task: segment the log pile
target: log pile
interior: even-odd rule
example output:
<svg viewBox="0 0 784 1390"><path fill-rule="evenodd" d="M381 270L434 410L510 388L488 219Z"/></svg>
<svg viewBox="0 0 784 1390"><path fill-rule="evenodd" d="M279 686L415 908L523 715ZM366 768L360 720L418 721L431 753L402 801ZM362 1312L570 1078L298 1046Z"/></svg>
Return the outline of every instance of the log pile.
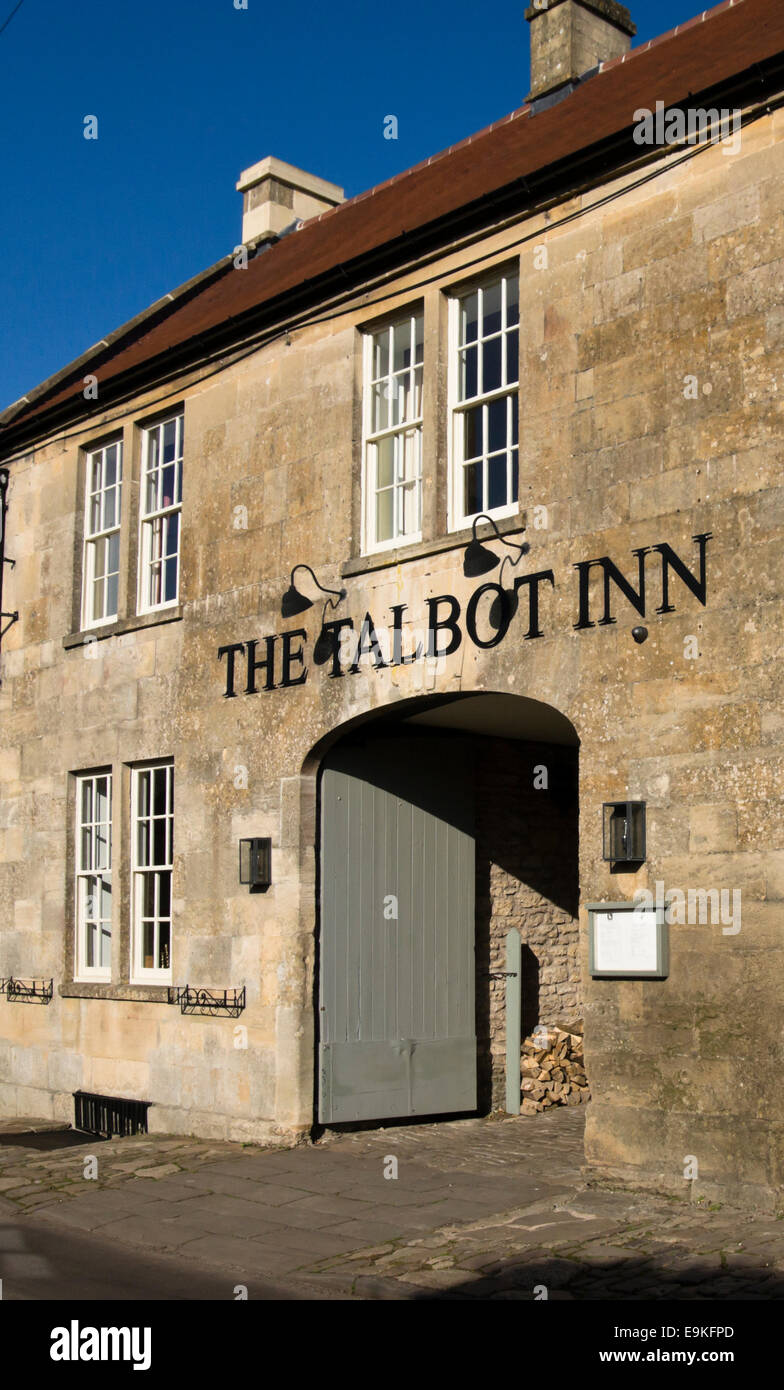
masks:
<svg viewBox="0 0 784 1390"><path fill-rule="evenodd" d="M521 1047L521 1114L536 1114L556 1105L577 1105L590 1101L590 1091L584 1065L582 1019L562 1027L558 1025L539 1025L532 1035L524 1040Z"/></svg>

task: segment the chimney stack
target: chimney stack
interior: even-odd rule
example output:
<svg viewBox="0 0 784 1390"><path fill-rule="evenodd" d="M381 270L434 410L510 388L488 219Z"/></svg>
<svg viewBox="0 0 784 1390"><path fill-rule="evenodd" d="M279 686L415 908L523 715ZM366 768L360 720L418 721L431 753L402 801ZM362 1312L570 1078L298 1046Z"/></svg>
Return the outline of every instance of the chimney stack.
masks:
<svg viewBox="0 0 784 1390"><path fill-rule="evenodd" d="M261 239L272 239L297 221L304 221L344 202L344 190L339 187L270 156L243 171L235 188L243 194L242 242L246 245Z"/></svg>
<svg viewBox="0 0 784 1390"><path fill-rule="evenodd" d="M531 25L531 90L528 97L530 101L549 96L563 89L562 95L567 95L578 80L601 63L620 56L630 49L632 38L637 32L627 8L613 0L534 0L524 15Z"/></svg>

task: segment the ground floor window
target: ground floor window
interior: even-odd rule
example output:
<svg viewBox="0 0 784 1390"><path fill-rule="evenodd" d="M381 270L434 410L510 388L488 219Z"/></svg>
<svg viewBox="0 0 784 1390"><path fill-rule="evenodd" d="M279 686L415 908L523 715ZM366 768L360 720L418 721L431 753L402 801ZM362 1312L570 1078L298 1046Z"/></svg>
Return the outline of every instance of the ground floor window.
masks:
<svg viewBox="0 0 784 1390"><path fill-rule="evenodd" d="M112 778L110 771L78 776L76 790L76 946L75 971L77 979L111 980L112 908Z"/></svg>
<svg viewBox="0 0 784 1390"><path fill-rule="evenodd" d="M173 811L174 769L171 762L133 769L132 794L132 847L133 973L139 981L167 983L171 978L171 916L174 815Z"/></svg>

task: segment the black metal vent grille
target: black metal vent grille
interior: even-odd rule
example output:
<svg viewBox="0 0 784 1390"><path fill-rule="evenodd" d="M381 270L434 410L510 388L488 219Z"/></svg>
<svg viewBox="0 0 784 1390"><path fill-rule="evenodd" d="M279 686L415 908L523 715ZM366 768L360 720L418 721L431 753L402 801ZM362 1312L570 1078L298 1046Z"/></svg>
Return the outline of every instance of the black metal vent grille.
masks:
<svg viewBox="0 0 784 1390"><path fill-rule="evenodd" d="M128 1136L148 1133L147 1114L151 1102L104 1096L78 1091L74 1093L75 1109L75 1129L102 1136Z"/></svg>

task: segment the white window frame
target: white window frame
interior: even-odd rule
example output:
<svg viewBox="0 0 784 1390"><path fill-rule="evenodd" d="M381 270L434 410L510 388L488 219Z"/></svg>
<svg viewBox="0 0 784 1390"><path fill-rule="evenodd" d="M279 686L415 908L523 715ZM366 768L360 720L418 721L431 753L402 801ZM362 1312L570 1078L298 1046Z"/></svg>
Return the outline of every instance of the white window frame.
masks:
<svg viewBox="0 0 784 1390"><path fill-rule="evenodd" d="M138 554L139 562L137 609L138 614L158 611L176 606L179 601L182 542L182 487L184 420L184 411L181 409L143 429L139 509L140 513ZM155 564L160 566L159 572L162 594L164 589L164 565L166 557L161 548L167 538L170 521L175 515L178 519L177 570L177 590L173 598L151 603L148 598L151 570ZM162 505L162 487L164 470L162 437L165 426L175 421L175 493L179 483L179 496L167 506ZM159 459L156 489L156 506L147 511L147 490L151 441L156 434L159 439Z"/></svg>
<svg viewBox="0 0 784 1390"><path fill-rule="evenodd" d="M112 771L107 769L102 771L78 774L75 779L76 802L75 807L75 835L74 856L75 878L74 919L75 929L74 952L74 980L78 982L112 981L111 957L112 952L114 912L112 888L112 828L113 792ZM90 924L95 931L100 961L103 925L108 920L109 965L87 965L87 929ZM96 783L106 780L108 797L108 819L99 821L95 818L96 804ZM92 816L88 822L83 817L83 792L87 784L92 784ZM97 831L99 826L105 827L106 864L96 863L100 856L96 852L98 842ZM100 915L104 883L108 883L111 908L108 919ZM84 831L89 830L91 851L89 864L84 863ZM98 912L88 912L88 905L98 897Z"/></svg>
<svg viewBox="0 0 784 1390"><path fill-rule="evenodd" d="M108 543L113 534L120 538L122 511L123 454L123 438L117 438L86 452L84 530L82 576L82 630L101 626L117 620L119 607L119 574L120 560L118 543L118 595L117 606L114 612L95 617L94 610L95 557L98 545L103 545L108 551ZM107 488L105 481L107 451L113 448L117 449L116 516L115 523L108 527L104 525ZM92 530L92 503L96 495L100 496L101 524L97 530ZM101 485L96 494L92 486L94 462L100 458ZM105 603L107 574L103 575Z"/></svg>
<svg viewBox="0 0 784 1390"><path fill-rule="evenodd" d="M131 944L131 984L170 984L172 979L173 931L173 856L174 810L173 798L174 764L170 759L131 768L131 911L132 921ZM166 819L168 832L165 836L167 851L165 861L148 864L139 864L139 832L142 819L152 820L157 818ZM153 777L158 770L166 770L166 808L163 817L155 817L153 793L151 787L150 816L142 818L140 814L140 780L149 773ZM143 965L143 926L146 919L154 923L153 959L157 959L160 940L160 921L169 921L169 965L165 968ZM154 912L152 918L143 919L143 878L154 874ZM162 918L159 913L160 897L160 875L169 874L169 918Z"/></svg>
<svg viewBox="0 0 784 1390"><path fill-rule="evenodd" d="M505 285L509 279L517 279L519 304L519 270L500 267L492 273L473 283L459 287L450 293L448 308L448 493L448 528L450 532L459 531L471 526L478 516L487 515L497 520L519 514L519 437L520 433L519 394L520 387L519 376L520 320L518 306L518 365L517 380L464 401L460 400L459 387L460 306L463 300L479 290L483 291L500 282L504 284L502 295L503 312L501 333L502 341L506 336L505 326L507 295ZM505 398L512 398L516 392L518 396L518 496L512 501L494 509L486 508L469 514L463 513L463 431L460 418L467 409ZM502 370L506 373L506 353L502 349ZM481 315L477 331L481 335ZM477 343L488 340L478 337Z"/></svg>
<svg viewBox="0 0 784 1390"><path fill-rule="evenodd" d="M420 307L402 314L363 334L363 422L362 445L362 554L383 552L419 542L422 538L424 363L411 362L408 371L412 376L419 365L422 369L423 383L420 413L398 424L373 432L373 386L378 384L373 375L373 354L375 341L379 334L408 324L412 340L416 341L415 320L421 319L424 327L424 313ZM380 541L376 539L377 454L375 445L383 439L410 434L417 433L418 469L414 479L419 525L415 531L404 532L397 529L400 516L399 501L405 483L396 477L392 485L394 492L395 531L391 538ZM389 379L394 375L391 357Z"/></svg>

